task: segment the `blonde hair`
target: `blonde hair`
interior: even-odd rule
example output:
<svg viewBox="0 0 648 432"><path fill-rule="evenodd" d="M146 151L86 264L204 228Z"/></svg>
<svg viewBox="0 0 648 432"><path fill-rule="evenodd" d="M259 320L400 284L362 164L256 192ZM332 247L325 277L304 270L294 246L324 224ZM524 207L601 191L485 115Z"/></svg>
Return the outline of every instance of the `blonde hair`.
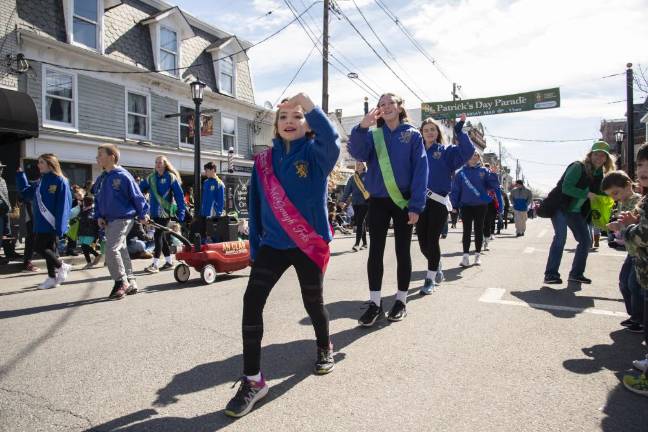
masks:
<svg viewBox="0 0 648 432"><path fill-rule="evenodd" d="M38 160L43 160L49 167L51 171L57 176L65 178L65 176L62 171L58 157L51 153L41 154L38 158Z"/></svg>
<svg viewBox="0 0 648 432"><path fill-rule="evenodd" d="M438 138L437 139L440 144L446 145L447 143L447 139L445 135L443 133L439 124L437 121L430 117L427 117L421 124L419 130L422 136L423 134L423 129L426 125L430 124L434 125L437 130L438 134ZM429 143L432 144L434 143Z"/></svg>
<svg viewBox="0 0 648 432"><path fill-rule="evenodd" d="M180 184L182 184L182 180L180 175L179 173L167 158L166 156L162 155L156 157L156 161L158 160L162 160L164 164L165 170L172 174L178 182Z"/></svg>
<svg viewBox="0 0 648 432"><path fill-rule="evenodd" d="M377 107L379 107L380 101L383 97L388 96L395 100L399 109L399 123L409 123L410 121L408 114L404 106L404 99L400 96L393 93L389 92L381 95L378 100ZM378 127L382 127L385 123L384 119L382 117L377 119L376 123Z"/></svg>
<svg viewBox="0 0 648 432"><path fill-rule="evenodd" d="M596 169L593 164L591 159L593 151L590 151L582 161L584 168L586 174L588 178L592 178ZM614 170L615 168L615 163L614 158L610 155L606 153L606 162L602 165L604 175Z"/></svg>

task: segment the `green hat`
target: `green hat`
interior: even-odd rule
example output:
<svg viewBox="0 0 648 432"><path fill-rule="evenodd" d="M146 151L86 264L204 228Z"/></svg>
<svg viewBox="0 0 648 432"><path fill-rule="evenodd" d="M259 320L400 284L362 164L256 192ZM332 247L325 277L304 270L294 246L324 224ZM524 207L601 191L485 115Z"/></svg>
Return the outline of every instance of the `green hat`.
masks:
<svg viewBox="0 0 648 432"><path fill-rule="evenodd" d="M591 149L591 153L592 152L600 151L606 153L609 157L610 155L610 147L608 143L604 141L600 140L601 141L597 141L592 145Z"/></svg>

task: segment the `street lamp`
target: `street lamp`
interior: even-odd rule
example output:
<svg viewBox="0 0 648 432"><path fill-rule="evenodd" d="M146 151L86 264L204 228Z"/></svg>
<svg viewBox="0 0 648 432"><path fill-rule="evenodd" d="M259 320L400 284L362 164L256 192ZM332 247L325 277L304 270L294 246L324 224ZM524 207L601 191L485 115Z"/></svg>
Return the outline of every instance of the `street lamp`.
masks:
<svg viewBox="0 0 648 432"><path fill-rule="evenodd" d="M198 211L201 207L201 156L200 140L201 136L201 115L200 108L203 98L204 89L207 85L198 78L190 84L192 98L195 104L194 121L194 203L194 217L198 216Z"/></svg>
<svg viewBox="0 0 648 432"><path fill-rule="evenodd" d="M625 133L622 129L618 129L615 133L614 135L616 144L617 144L617 152L621 155L622 153L622 149L623 141ZM617 160L617 168L620 168L622 163L621 158L621 157Z"/></svg>

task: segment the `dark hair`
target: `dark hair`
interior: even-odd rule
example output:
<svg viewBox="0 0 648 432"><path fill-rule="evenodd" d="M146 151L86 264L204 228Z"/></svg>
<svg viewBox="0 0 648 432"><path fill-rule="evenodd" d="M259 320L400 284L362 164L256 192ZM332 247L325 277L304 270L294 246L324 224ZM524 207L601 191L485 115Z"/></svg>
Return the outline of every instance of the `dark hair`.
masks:
<svg viewBox="0 0 648 432"><path fill-rule="evenodd" d="M86 207L90 206L94 204L94 198L91 196L86 195L83 199L83 205Z"/></svg>
<svg viewBox="0 0 648 432"><path fill-rule="evenodd" d="M280 136L278 128L278 123L280 115L280 109L277 109L273 126L274 137L278 139L284 139ZM315 133L311 131L305 133L305 135L307 139L312 139L315 137ZM289 100L289 98L283 98L280 103L283 103ZM302 110L303 112L303 108L302 106Z"/></svg>
<svg viewBox="0 0 648 432"><path fill-rule="evenodd" d="M404 107L404 99L396 94L388 92L381 95L378 100L377 107L380 105L380 101L384 96L388 96L395 100L397 104L399 111L399 123L405 123L409 122L409 117L407 112ZM385 123L384 119L381 116L376 123L377 127L382 127Z"/></svg>
<svg viewBox="0 0 648 432"><path fill-rule="evenodd" d="M604 191L611 189L612 187L616 187L623 188L628 186L632 182L629 176L623 171L617 170L606 174L602 181L601 186L601 190Z"/></svg>
<svg viewBox="0 0 648 432"><path fill-rule="evenodd" d="M514 182L518 185L522 185L525 183L521 180L517 180Z"/></svg>
<svg viewBox="0 0 648 432"><path fill-rule="evenodd" d="M638 162L644 160L648 160L648 142L640 146L638 150L636 158L636 162Z"/></svg>
<svg viewBox="0 0 648 432"><path fill-rule="evenodd" d="M216 170L216 165L213 161L209 161L211 162L207 162L204 166L204 169L207 170Z"/></svg>
<svg viewBox="0 0 648 432"><path fill-rule="evenodd" d="M419 130L422 135L423 133L423 128L427 125L431 124L432 125L436 128L438 135L437 139L439 143L445 145L447 144L445 135L442 132L438 122L436 121L430 117L427 117L421 124Z"/></svg>

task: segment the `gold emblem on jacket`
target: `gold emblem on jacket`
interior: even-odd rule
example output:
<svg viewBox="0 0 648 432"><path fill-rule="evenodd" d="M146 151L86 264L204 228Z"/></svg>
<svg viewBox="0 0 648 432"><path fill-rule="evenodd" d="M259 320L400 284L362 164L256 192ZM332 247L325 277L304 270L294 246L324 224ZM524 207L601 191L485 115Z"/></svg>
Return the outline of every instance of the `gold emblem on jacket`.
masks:
<svg viewBox="0 0 648 432"><path fill-rule="evenodd" d="M297 176L301 178L306 178L308 175L308 166L307 162L301 161L299 161L295 163L296 171Z"/></svg>
<svg viewBox="0 0 648 432"><path fill-rule="evenodd" d="M57 189L57 185L53 184L48 186L48 192L53 194L56 193Z"/></svg>

